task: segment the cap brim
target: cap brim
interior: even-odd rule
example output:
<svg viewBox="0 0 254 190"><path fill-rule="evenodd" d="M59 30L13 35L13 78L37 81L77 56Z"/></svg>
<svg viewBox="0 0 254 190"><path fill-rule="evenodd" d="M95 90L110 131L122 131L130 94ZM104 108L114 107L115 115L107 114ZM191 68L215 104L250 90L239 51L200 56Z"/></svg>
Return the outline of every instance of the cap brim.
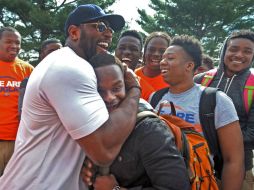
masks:
<svg viewBox="0 0 254 190"><path fill-rule="evenodd" d="M92 22L92 20L94 21L101 20L99 19L105 20L109 22L110 26L113 30L117 32L118 31L122 30L122 28L123 28L125 24L125 20L124 19L121 15L113 14L108 14L98 17L95 18L91 20Z"/></svg>

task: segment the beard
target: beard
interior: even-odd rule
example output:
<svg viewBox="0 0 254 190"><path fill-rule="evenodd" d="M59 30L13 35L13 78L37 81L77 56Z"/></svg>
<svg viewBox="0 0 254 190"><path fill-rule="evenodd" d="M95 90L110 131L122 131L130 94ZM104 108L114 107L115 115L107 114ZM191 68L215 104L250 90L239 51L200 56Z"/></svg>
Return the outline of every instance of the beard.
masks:
<svg viewBox="0 0 254 190"><path fill-rule="evenodd" d="M87 60L91 60L89 59L94 56L95 54L96 56L96 50L97 44L94 38L93 37L89 37L85 32L86 31L81 30L81 34L80 34L81 36L79 44L79 46L82 50Z"/></svg>

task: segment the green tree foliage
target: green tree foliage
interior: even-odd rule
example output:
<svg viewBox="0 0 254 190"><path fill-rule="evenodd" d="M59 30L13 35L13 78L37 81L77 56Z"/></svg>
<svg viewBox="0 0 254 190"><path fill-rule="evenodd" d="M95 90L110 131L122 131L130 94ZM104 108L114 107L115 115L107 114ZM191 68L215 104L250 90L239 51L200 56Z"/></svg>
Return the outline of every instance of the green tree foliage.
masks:
<svg viewBox="0 0 254 190"><path fill-rule="evenodd" d="M153 31L167 31L171 36L184 34L193 35L201 41L206 52L210 55L214 57L218 56L219 47L229 33L236 29L254 29L254 0L229 0L231 1L225 0L149 0L151 1L149 5L156 13L152 16L147 14L145 10L139 8L140 19L137 21L145 31L149 33Z"/></svg>
<svg viewBox="0 0 254 190"><path fill-rule="evenodd" d="M61 40L63 44L65 40L64 31L64 24L68 14L72 10L78 5L81 4L91 3L96 4L103 8L103 9L108 10L107 8L115 2L115 0L74 0L70 1L64 0L61 1L53 0L0 0L0 9L2 10L0 13L0 26L10 26L14 27L21 33L22 39L22 50L20 54L21 58L30 62L35 65L37 61L38 55L38 51L42 41L49 38L57 38Z"/></svg>

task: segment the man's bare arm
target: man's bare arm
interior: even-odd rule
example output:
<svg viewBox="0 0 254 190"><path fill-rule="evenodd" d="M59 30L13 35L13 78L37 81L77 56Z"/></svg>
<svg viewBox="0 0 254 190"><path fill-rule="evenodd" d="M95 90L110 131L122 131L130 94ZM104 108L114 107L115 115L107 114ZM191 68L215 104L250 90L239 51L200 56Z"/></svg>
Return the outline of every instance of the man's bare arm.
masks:
<svg viewBox="0 0 254 190"><path fill-rule="evenodd" d="M217 130L219 141L220 146L223 158L222 184L222 190L237 190L241 189L243 180L244 178L244 153L243 140L241 131L240 126L238 121L235 121L225 126L220 128Z"/></svg>
<svg viewBox="0 0 254 190"><path fill-rule="evenodd" d="M125 78L126 88L129 89L126 97L123 101L118 108L109 114L109 119L99 128L88 136L82 138L77 140L85 152L92 161L96 164L100 166L106 166L110 164L115 158L119 152L123 144L135 126L137 113L138 109L138 105L140 94L141 92L139 88L139 84L134 73L128 69L125 74Z"/></svg>

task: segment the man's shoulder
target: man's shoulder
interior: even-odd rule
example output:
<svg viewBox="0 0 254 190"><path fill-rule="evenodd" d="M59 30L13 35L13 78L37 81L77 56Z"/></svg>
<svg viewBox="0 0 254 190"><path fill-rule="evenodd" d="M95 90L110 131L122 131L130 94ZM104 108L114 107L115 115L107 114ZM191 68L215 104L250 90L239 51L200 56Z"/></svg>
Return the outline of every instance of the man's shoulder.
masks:
<svg viewBox="0 0 254 190"><path fill-rule="evenodd" d="M192 87L189 87L189 89L187 89L178 94L174 94L170 93L170 90L169 93L170 95L177 98L177 99L181 98L190 97L196 98L200 98L200 96L203 91L205 87L202 86L202 85L195 83L194 83Z"/></svg>
<svg viewBox="0 0 254 190"><path fill-rule="evenodd" d="M194 82L200 84L202 80L206 73L200 73L194 76Z"/></svg>
<svg viewBox="0 0 254 190"><path fill-rule="evenodd" d="M47 64L50 65L50 70L56 73L58 73L56 71L61 74L66 75L66 70L68 73L68 75L75 74L73 75L81 73L82 76L85 72L85 76L90 74L93 73L93 69L91 65L88 61L77 55L71 48L67 47L63 47L63 48L53 52L44 59L42 61L40 64L45 65Z"/></svg>
<svg viewBox="0 0 254 190"><path fill-rule="evenodd" d="M226 93L221 90L218 89L216 93L216 97L219 98L217 97L224 99L230 99L231 101L231 99Z"/></svg>
<svg viewBox="0 0 254 190"><path fill-rule="evenodd" d="M18 64L22 65L22 67L34 68L31 64L26 61L23 60L19 58L16 58L15 61L16 64Z"/></svg>
<svg viewBox="0 0 254 190"><path fill-rule="evenodd" d="M171 133L168 126L167 125L163 120L158 117L150 115L147 115L146 117L136 125L136 128L134 133L140 137L151 136L151 138L161 138L166 135L167 136ZM173 134L169 135L171 136Z"/></svg>
<svg viewBox="0 0 254 190"><path fill-rule="evenodd" d="M200 84L201 84L202 81L205 76L211 78L211 76L215 76L218 70L218 68L213 68L215 69L212 69L208 71L201 73L198 74L194 76L194 82Z"/></svg>
<svg viewBox="0 0 254 190"><path fill-rule="evenodd" d="M226 108L228 112L229 112L233 110L235 111L235 107L232 100L227 94L220 90L219 89L216 93L216 106L218 109L219 110L224 110L224 112Z"/></svg>

